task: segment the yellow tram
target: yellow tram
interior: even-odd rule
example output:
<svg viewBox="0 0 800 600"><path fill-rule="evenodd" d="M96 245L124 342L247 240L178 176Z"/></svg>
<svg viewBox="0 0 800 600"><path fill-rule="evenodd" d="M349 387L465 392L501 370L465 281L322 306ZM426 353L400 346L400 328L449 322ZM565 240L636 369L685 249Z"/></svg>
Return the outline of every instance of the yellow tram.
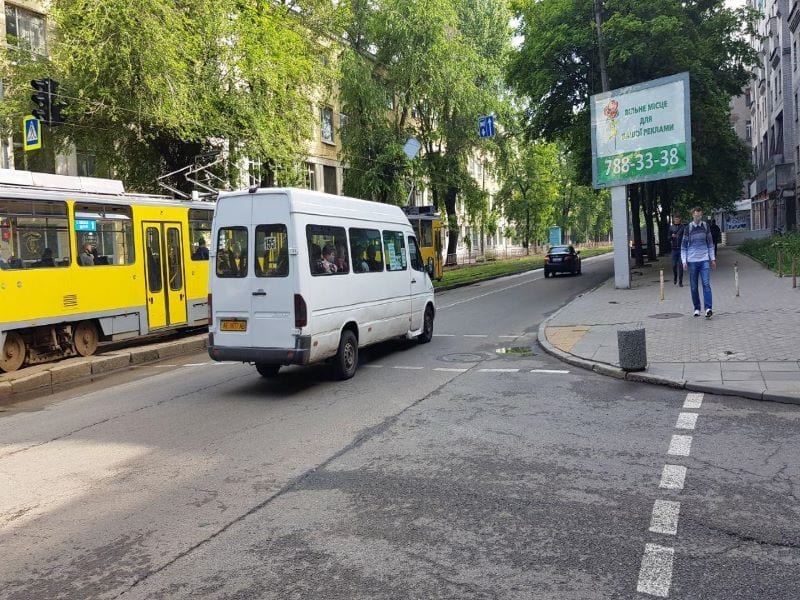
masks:
<svg viewBox="0 0 800 600"><path fill-rule="evenodd" d="M0 170L0 371L12 371L24 366L73 355L93 355L99 342L132 338L166 330L208 325L208 252L214 204L209 202L189 202L154 196L126 194L120 181L60 176L22 171Z"/></svg>
<svg viewBox="0 0 800 600"><path fill-rule="evenodd" d="M411 225L415 232L422 256L426 264L432 259L434 267L434 278L441 281L443 274L443 243L442 220L440 215L432 205L414 207L404 207L403 209Z"/></svg>

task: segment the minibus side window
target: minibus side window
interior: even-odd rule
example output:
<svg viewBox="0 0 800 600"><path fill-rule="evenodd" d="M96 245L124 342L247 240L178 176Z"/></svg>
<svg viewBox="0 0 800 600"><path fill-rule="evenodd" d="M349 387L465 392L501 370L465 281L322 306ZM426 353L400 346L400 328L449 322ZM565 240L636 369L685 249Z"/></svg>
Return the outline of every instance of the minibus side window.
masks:
<svg viewBox="0 0 800 600"><path fill-rule="evenodd" d="M282 224L257 225L255 236L255 256L254 269L257 277L287 277L289 273L289 260L287 227Z"/></svg>
<svg viewBox="0 0 800 600"><path fill-rule="evenodd" d="M246 277L248 270L247 264L248 244L248 233L246 227L220 227L218 234L216 264L216 276L222 278L241 278Z"/></svg>
<svg viewBox="0 0 800 600"><path fill-rule="evenodd" d="M344 228L338 227L314 225L308 225L306 229L309 257L309 264L312 275L340 275L349 273L349 258L347 238Z"/></svg>
<svg viewBox="0 0 800 600"><path fill-rule="evenodd" d="M410 262L411 266L414 270L421 271L425 271L425 267L417 242L415 238L410 235L408 239L409 245L409 250Z"/></svg>
<svg viewBox="0 0 800 600"><path fill-rule="evenodd" d="M403 232L391 231L384 231L383 236L385 255L385 262L387 271L402 271L407 269L407 261L405 247L405 240Z"/></svg>
<svg viewBox="0 0 800 600"><path fill-rule="evenodd" d="M61 267L69 266L71 257L69 226L66 203L57 201L0 199L0 266L1 270Z"/></svg>
<svg viewBox="0 0 800 600"><path fill-rule="evenodd" d="M382 243L381 242L381 232L378 230L354 228L350 228L349 230L353 268L354 273L361 273L382 272L384 269Z"/></svg>

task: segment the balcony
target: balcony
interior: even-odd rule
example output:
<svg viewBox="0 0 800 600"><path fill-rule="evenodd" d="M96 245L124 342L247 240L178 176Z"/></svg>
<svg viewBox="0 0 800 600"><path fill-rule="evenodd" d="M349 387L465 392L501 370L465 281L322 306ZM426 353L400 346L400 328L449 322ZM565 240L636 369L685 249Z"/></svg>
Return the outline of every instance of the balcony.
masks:
<svg viewBox="0 0 800 600"><path fill-rule="evenodd" d="M800 24L800 3L798 0L794 0L792 3L788 19L789 26L792 33L795 33L797 29Z"/></svg>

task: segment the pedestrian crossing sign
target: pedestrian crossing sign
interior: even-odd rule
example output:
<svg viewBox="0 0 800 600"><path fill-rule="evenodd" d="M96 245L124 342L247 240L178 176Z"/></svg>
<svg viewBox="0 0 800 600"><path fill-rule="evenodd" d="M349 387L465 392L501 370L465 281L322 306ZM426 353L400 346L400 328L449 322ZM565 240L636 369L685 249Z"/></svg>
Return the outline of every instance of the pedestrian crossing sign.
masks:
<svg viewBox="0 0 800 600"><path fill-rule="evenodd" d="M25 151L40 149L42 147L41 130L41 123L37 118L31 115L23 117L23 146Z"/></svg>

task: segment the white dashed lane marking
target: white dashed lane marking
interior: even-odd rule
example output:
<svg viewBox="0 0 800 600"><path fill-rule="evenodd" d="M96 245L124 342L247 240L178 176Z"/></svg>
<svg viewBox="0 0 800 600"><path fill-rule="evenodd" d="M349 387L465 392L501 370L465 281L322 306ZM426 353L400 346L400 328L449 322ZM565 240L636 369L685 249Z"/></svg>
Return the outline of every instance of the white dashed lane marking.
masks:
<svg viewBox="0 0 800 600"><path fill-rule="evenodd" d="M642 560L637 588L638 592L660 597L668 597L671 584L673 566L674 550L675 549L647 543L645 547L645 551Z"/></svg>
<svg viewBox="0 0 800 600"><path fill-rule="evenodd" d="M666 464L663 469L659 487L663 489L682 490L684 486L684 483L687 470L685 466Z"/></svg>
<svg viewBox="0 0 800 600"><path fill-rule="evenodd" d="M535 373L556 374L568 374L569 372L568 370L550 369L534 369L530 371L532 372L530 373Z"/></svg>
<svg viewBox="0 0 800 600"><path fill-rule="evenodd" d="M453 372L462 373L467 371L469 369L465 368L435 368L432 370L442 372Z"/></svg>
<svg viewBox="0 0 800 600"><path fill-rule="evenodd" d="M479 369L479 372L492 373L516 373L521 370L517 368L485 368L483 369Z"/></svg>
<svg viewBox="0 0 800 600"><path fill-rule="evenodd" d="M680 412L675 427L676 429L694 430L696 426L696 422L699 415L696 413Z"/></svg>
<svg viewBox="0 0 800 600"><path fill-rule="evenodd" d="M703 393L688 393L683 406L684 409L698 409L701 407L703 399Z"/></svg>
<svg viewBox="0 0 800 600"><path fill-rule="evenodd" d="M669 535L675 535L677 531L678 520L680 508L680 503L675 501L663 500L657 499L654 504L651 520L650 531L654 533Z"/></svg>
<svg viewBox="0 0 800 600"><path fill-rule="evenodd" d="M673 435L669 445L668 454L675 456L689 456L691 451L692 436L686 435Z"/></svg>
<svg viewBox="0 0 800 600"><path fill-rule="evenodd" d="M463 337L476 338L485 338L489 337L488 334L464 334Z"/></svg>
<svg viewBox="0 0 800 600"><path fill-rule="evenodd" d="M394 366L391 368L395 369L406 370L421 370L425 369L425 367L419 366Z"/></svg>

